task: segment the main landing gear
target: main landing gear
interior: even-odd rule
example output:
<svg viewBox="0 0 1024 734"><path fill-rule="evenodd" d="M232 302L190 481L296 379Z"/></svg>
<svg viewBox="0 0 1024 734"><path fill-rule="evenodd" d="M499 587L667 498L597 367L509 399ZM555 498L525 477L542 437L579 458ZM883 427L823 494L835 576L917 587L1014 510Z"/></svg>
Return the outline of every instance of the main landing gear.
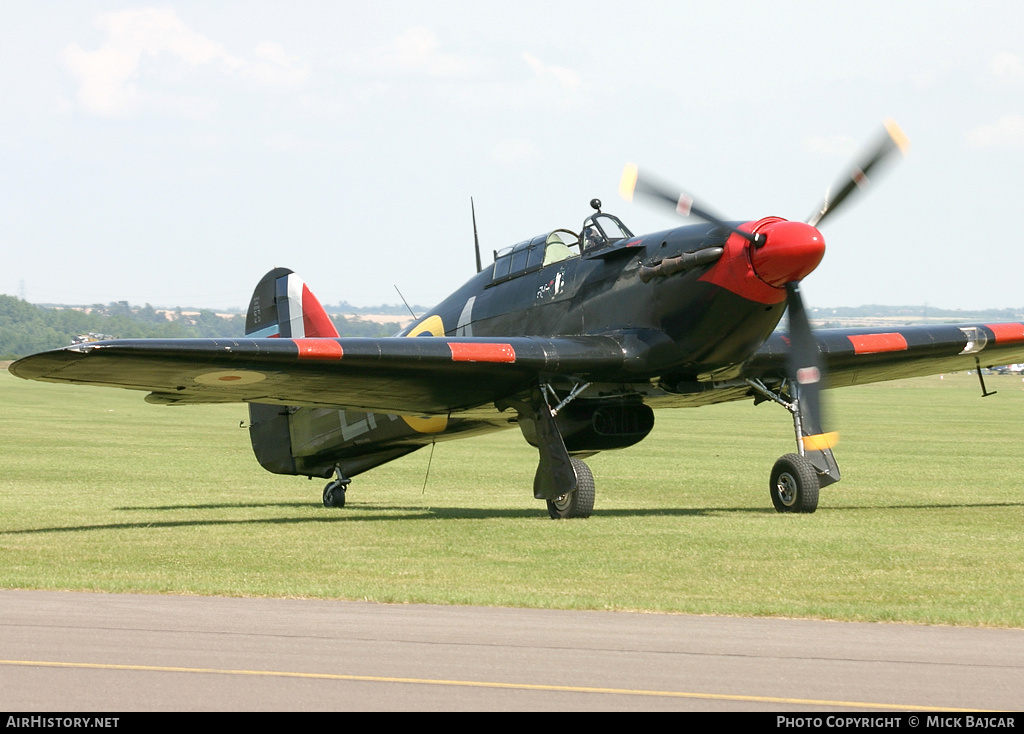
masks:
<svg viewBox="0 0 1024 734"><path fill-rule="evenodd" d="M592 514L595 496L595 485L592 473L582 459L570 456L555 421L555 417L561 409L587 388L588 384L577 385L568 396L552 409L548 402L548 393L554 394L547 385L543 384L535 388L529 401L516 402L515 406L519 414L519 425L527 441L538 448L539 461L534 480L534 498L546 501L549 516L553 519L587 518Z"/></svg>
<svg viewBox="0 0 1024 734"><path fill-rule="evenodd" d="M582 460L575 458L570 458L571 465L576 475L576 488L547 501L548 515L553 519L585 518L589 517L593 510L595 495L595 485L592 473L589 468Z"/></svg>
<svg viewBox="0 0 1024 734"><path fill-rule="evenodd" d="M340 469L335 467L336 478L328 483L325 487L323 493L323 506L329 507L341 508L345 506L346 493L347 487L352 481L341 473Z"/></svg>
<svg viewBox="0 0 1024 734"><path fill-rule="evenodd" d="M778 391L770 390L761 380L747 379L747 383L765 399L771 400L784 407L792 413L798 449L798 453L789 453L779 458L775 463L770 476L769 491L773 505L778 512L795 513L813 513L817 509L820 489L840 480L840 472L829 445L810 439L822 437L820 427L806 425L807 419L800 407L799 388L796 384L783 382ZM788 401L783 393L784 388L793 394Z"/></svg>
<svg viewBox="0 0 1024 734"><path fill-rule="evenodd" d="M805 457L791 453L778 458L772 470L769 487L774 508L779 512L813 513L817 507L820 487L817 473L813 465Z"/></svg>

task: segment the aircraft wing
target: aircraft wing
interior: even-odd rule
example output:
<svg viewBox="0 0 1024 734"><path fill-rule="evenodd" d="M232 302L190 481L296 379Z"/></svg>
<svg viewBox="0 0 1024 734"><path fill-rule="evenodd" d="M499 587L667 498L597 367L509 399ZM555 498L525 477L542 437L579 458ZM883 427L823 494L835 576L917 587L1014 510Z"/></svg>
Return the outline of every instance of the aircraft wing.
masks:
<svg viewBox="0 0 1024 734"><path fill-rule="evenodd" d="M818 329L813 332L826 361L829 387L839 387L1015 363L1024 360L1024 324L1020 323L928 325L870 329ZM776 333L772 335L743 367L742 376L747 377L762 377L784 373L789 346L787 334Z"/></svg>
<svg viewBox="0 0 1024 734"><path fill-rule="evenodd" d="M649 359L655 340L631 340L617 334L568 337L464 337L157 339L115 340L63 348L26 357L8 368L19 377L44 381L126 388L150 392L146 401L159 404L252 402L321 407L336 407L380 413L441 414L491 403L531 389L541 375L575 375L594 381L622 380ZM830 388L1024 362L1024 324L1020 323L909 326L880 329L821 329L814 332L826 362ZM775 333L741 367L738 377L774 379L785 375L789 346L787 334ZM744 399L751 394L745 384L718 383L701 392L652 400L652 404L682 407Z"/></svg>
<svg viewBox="0 0 1024 734"><path fill-rule="evenodd" d="M619 374L626 359L621 343L605 335L549 338L493 338L467 337L160 339L117 340L73 346L29 356L10 365L10 371L18 377L43 381L116 387L148 391L147 401L159 404L252 402L321 407L338 407L380 413L440 414L493 402L533 388L539 375L586 373L591 376Z"/></svg>

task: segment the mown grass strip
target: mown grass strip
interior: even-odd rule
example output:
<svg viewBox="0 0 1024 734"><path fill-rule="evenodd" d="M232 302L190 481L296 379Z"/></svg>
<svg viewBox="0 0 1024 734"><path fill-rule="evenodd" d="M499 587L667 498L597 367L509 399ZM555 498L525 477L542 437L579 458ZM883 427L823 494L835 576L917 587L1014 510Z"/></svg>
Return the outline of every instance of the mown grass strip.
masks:
<svg viewBox="0 0 1024 734"><path fill-rule="evenodd" d="M770 506L766 477L777 456L794 450L789 415L774 406L742 404L659 412L654 433L638 446L589 459L597 482L596 514L587 521L552 522L530 492L537 454L515 431L437 446L426 490L422 492L428 453L420 452L356 478L344 510L325 510L319 500L323 482L267 474L254 461L244 429L245 409L239 406L154 407L133 392L26 383L3 372L0 382L0 586L12 588L360 599L380 601L634 610L1024 627L1024 450L1024 384L1018 376L987 378L999 395L981 400L975 378L961 374L834 391L832 410L843 437L836 451L845 480L824 492L815 515L778 515Z"/></svg>

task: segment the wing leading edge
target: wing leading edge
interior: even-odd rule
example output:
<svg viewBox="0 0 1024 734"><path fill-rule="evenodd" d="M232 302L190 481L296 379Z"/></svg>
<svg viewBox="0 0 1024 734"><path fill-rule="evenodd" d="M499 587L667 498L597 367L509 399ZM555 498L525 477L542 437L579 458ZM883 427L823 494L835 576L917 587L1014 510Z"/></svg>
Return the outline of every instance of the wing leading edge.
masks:
<svg viewBox="0 0 1024 734"><path fill-rule="evenodd" d="M963 370L991 367L1024 361L1024 323L904 326L887 329L816 329L814 335L826 360L830 387L841 387ZM743 371L744 377L764 377L773 373L784 374L789 345L787 334L772 335L745 365Z"/></svg>

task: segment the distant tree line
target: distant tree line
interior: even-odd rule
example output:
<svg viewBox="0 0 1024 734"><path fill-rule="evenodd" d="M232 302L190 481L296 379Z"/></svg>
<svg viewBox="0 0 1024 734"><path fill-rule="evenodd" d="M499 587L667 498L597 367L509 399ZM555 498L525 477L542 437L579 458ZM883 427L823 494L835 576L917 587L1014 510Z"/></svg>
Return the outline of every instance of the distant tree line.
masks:
<svg viewBox="0 0 1024 734"><path fill-rule="evenodd" d="M974 310L942 309L926 305L906 306L865 305L857 307L809 308L811 318L824 319L830 317L845 318L893 318L897 317L911 321L917 319L943 319L952 322L989 321L1017 321L1024 317L1024 307L1018 308Z"/></svg>
<svg viewBox="0 0 1024 734"><path fill-rule="evenodd" d="M419 305L415 305L408 307L404 304L399 305L391 304L382 304L378 306L363 307L353 306L346 301L342 301L334 305L324 304L324 308L328 313L333 314L337 313L344 314L369 314L392 315L399 316L405 318L411 316L410 309L416 314L423 315L428 309Z"/></svg>
<svg viewBox="0 0 1024 734"><path fill-rule="evenodd" d="M37 352L69 345L78 336L94 333L123 338L239 337L244 335L245 314L221 315L212 311L177 308L169 312L155 310L151 305L133 306L124 301L80 307L34 305L15 297L0 294L0 359L12 359ZM1019 321L1024 319L1024 309L996 309L977 311L940 309L928 306L891 306L869 305L852 308L811 308L811 318L829 327L828 317L847 319L862 317L898 317L910 323L925 318L958 321ZM386 305L370 308L358 308L343 302L327 308L340 335L373 337L390 336L398 332L407 313L404 306ZM337 312L353 314L364 313L382 313L398 317L394 322L378 323L356 317L348 318ZM416 313L423 313L425 309L415 305Z"/></svg>
<svg viewBox="0 0 1024 734"><path fill-rule="evenodd" d="M69 345L78 336L94 333L123 338L239 337L244 335L245 314L220 315L210 310L184 312L180 307L168 313L159 312L150 305L132 306L123 301L105 305L97 304L88 307L38 306L11 296L0 295L0 359L13 359L33 353ZM392 336L402 327L398 320L382 324L333 314L332 319L341 336Z"/></svg>

